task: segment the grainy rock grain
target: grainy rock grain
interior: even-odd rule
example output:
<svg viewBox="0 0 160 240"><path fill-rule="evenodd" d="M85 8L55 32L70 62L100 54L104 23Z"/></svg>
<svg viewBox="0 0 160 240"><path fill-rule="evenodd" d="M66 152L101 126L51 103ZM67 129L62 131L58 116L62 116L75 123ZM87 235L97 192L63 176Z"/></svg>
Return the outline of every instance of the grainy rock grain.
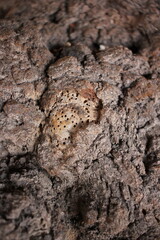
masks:
<svg viewBox="0 0 160 240"><path fill-rule="evenodd" d="M156 0L129 0L125 1L95 0L42 0L38 1L30 0L0 0L0 7L0 238L6 240L160 240L160 82L160 2Z"/></svg>

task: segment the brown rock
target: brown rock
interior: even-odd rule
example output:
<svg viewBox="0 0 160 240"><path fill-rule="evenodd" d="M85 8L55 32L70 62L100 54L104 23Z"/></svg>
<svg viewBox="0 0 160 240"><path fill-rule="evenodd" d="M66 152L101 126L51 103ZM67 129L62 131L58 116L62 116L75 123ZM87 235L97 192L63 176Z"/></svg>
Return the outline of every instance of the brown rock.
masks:
<svg viewBox="0 0 160 240"><path fill-rule="evenodd" d="M38 1L0 0L0 7L0 237L4 240L98 240L159 240L160 232L160 189L159 185L160 165L160 57L160 38L159 34L160 26L160 3L156 0L111 1L109 0L63 1L42 0Z"/></svg>

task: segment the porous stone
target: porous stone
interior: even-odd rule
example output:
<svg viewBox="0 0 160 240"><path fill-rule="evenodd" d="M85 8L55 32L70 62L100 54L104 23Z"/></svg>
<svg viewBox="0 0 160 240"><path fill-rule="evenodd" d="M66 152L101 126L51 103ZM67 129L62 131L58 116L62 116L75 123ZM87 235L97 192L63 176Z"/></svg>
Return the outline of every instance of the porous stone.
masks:
<svg viewBox="0 0 160 240"><path fill-rule="evenodd" d="M42 0L38 1L0 0L0 210L0 237L4 240L120 240L159 240L160 232L160 190L159 186L160 164L160 61L159 57L160 51L159 37L160 23L160 5L158 0L134 0L130 1L88 0L84 1L76 0Z"/></svg>

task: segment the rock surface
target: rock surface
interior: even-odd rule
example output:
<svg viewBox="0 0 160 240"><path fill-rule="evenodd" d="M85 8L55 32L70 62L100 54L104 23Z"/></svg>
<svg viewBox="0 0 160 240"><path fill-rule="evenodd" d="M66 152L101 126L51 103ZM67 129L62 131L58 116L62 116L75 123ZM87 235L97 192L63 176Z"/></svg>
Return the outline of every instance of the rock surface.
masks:
<svg viewBox="0 0 160 240"><path fill-rule="evenodd" d="M160 2L155 0L143 1L137 0L129 1L91 0L82 1L46 0L34 1L12 0L8 1L0 0L0 7L0 235L3 240L125 240L160 240L160 230L160 78Z"/></svg>

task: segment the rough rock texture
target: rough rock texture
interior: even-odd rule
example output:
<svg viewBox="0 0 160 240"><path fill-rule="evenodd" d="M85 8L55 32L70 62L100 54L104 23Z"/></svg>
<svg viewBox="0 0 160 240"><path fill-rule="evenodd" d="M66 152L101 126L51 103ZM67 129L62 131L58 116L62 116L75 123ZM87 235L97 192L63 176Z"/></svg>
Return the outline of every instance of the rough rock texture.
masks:
<svg viewBox="0 0 160 240"><path fill-rule="evenodd" d="M160 83L160 0L131 0L124 1L98 0L53 0L9 0L0 0L0 7L0 238L4 240L144 240L160 240Z"/></svg>

